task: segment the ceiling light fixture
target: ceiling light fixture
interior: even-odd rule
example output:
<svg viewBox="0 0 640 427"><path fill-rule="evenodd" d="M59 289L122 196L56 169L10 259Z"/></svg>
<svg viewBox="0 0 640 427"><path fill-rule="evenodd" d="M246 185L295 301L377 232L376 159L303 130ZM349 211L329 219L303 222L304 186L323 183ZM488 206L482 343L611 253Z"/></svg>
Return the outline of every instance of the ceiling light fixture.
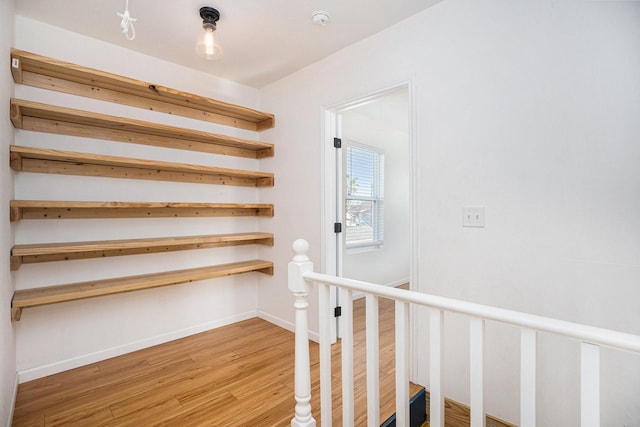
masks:
<svg viewBox="0 0 640 427"><path fill-rule="evenodd" d="M196 51L198 55L206 59L211 60L219 59L222 55L222 50L218 38L216 30L216 23L220 17L220 13L212 7L202 7L200 10L200 15L203 20L202 27L202 31L198 39L196 47Z"/></svg>

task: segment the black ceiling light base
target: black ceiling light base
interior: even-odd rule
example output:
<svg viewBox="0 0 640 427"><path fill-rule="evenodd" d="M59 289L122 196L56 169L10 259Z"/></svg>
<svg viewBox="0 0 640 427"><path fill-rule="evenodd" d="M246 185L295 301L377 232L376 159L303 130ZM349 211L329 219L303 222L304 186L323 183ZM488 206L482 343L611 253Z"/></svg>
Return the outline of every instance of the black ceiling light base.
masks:
<svg viewBox="0 0 640 427"><path fill-rule="evenodd" d="M200 15L203 20L203 25L207 24L212 25L214 29L217 21L220 19L220 13L215 8L206 6L200 8Z"/></svg>

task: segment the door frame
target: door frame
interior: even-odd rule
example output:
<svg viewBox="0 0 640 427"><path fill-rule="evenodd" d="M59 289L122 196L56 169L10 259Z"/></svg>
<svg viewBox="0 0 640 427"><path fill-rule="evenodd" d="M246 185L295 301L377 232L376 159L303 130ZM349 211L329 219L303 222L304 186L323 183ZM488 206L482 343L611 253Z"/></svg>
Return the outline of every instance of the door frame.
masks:
<svg viewBox="0 0 640 427"><path fill-rule="evenodd" d="M342 208L342 202L338 200L337 189L341 182L341 165L337 164L341 157L333 146L333 137L342 137L338 113L353 108L391 93L401 88L406 88L408 93L409 134L410 202L409 216L410 228L410 290L418 290L418 261L419 257L418 232L418 208L417 204L418 184L418 170L417 166L418 152L415 113L416 113L415 102L416 97L414 80L405 80L338 103L323 107L323 134L321 142L322 179L323 183L322 190L322 267L324 272L331 275L342 276L343 233L334 233L334 223L339 221L340 217L339 213ZM332 343L338 338L338 322L332 322ZM334 290L331 294L333 308L337 305ZM412 361L412 372L418 367ZM417 328L412 328L413 334L417 333ZM414 317L412 313L412 325ZM411 341L417 343L416 339Z"/></svg>

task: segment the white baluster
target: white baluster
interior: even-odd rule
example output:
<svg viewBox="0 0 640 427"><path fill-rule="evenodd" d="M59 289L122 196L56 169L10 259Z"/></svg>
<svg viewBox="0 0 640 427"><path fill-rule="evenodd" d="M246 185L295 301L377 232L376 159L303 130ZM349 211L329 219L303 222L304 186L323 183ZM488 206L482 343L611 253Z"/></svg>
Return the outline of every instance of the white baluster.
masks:
<svg viewBox="0 0 640 427"><path fill-rule="evenodd" d="M331 362L331 322L334 318L332 308L331 310L330 286L325 284L319 284L319 325L320 341L319 345L320 369L320 392L321 414L321 420L323 427L331 427L332 423L332 407Z"/></svg>
<svg viewBox="0 0 640 427"><path fill-rule="evenodd" d="M520 405L521 409L520 422L520 427L536 427L536 369L537 347L536 343L537 335L535 330L522 328L521 333L521 364Z"/></svg>
<svg viewBox="0 0 640 427"><path fill-rule="evenodd" d="M316 427L316 422L312 415L310 400L311 399L309 345L308 334L308 318L307 314L308 302L307 298L312 286L303 279L303 273L313 271L313 264L307 256L309 245L305 240L299 239L293 243L294 259L288 264L288 286L295 298L294 306L296 310L295 315L295 397L296 401L295 410L295 415L291 422L291 427Z"/></svg>
<svg viewBox="0 0 640 427"><path fill-rule="evenodd" d="M581 427L600 427L600 398L599 394L600 390L600 359L599 346L587 343L582 343L581 350Z"/></svg>
<svg viewBox="0 0 640 427"><path fill-rule="evenodd" d="M366 357L367 379L367 425L370 427L380 427L380 404L379 381L379 329L378 306L378 297L367 293L366 298Z"/></svg>
<svg viewBox="0 0 640 427"><path fill-rule="evenodd" d="M409 356L409 304L396 299L395 304L395 335L396 357L396 426L410 426L409 398L409 367L410 363Z"/></svg>
<svg viewBox="0 0 640 427"><path fill-rule="evenodd" d="M484 347L484 333L485 323L483 319L475 318L470 319L470 416L470 423L471 427L485 427L486 419L484 412L483 386L483 373L484 367L483 363Z"/></svg>
<svg viewBox="0 0 640 427"><path fill-rule="evenodd" d="M354 400L354 361L353 338L353 292L348 289L341 289L340 298L342 309L341 351L342 355L342 393L343 415L343 426L348 427L353 426L355 417Z"/></svg>
<svg viewBox="0 0 640 427"><path fill-rule="evenodd" d="M435 309L429 309L429 315L430 323L429 327L430 333L429 348L430 358L430 364L429 368L430 374L430 427L444 427L444 398L442 390L442 381L443 377L442 373L443 345L442 341L443 335L444 314L441 310Z"/></svg>

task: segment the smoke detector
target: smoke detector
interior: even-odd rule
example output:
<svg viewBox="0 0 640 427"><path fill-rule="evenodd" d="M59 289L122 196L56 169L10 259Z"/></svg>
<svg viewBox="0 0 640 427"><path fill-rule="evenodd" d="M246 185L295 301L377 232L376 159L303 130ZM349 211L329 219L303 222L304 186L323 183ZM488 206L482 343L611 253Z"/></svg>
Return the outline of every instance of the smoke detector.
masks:
<svg viewBox="0 0 640 427"><path fill-rule="evenodd" d="M327 11L321 10L317 10L313 12L312 17L312 22L317 25L322 26L326 26L329 21L330 17L329 13Z"/></svg>

